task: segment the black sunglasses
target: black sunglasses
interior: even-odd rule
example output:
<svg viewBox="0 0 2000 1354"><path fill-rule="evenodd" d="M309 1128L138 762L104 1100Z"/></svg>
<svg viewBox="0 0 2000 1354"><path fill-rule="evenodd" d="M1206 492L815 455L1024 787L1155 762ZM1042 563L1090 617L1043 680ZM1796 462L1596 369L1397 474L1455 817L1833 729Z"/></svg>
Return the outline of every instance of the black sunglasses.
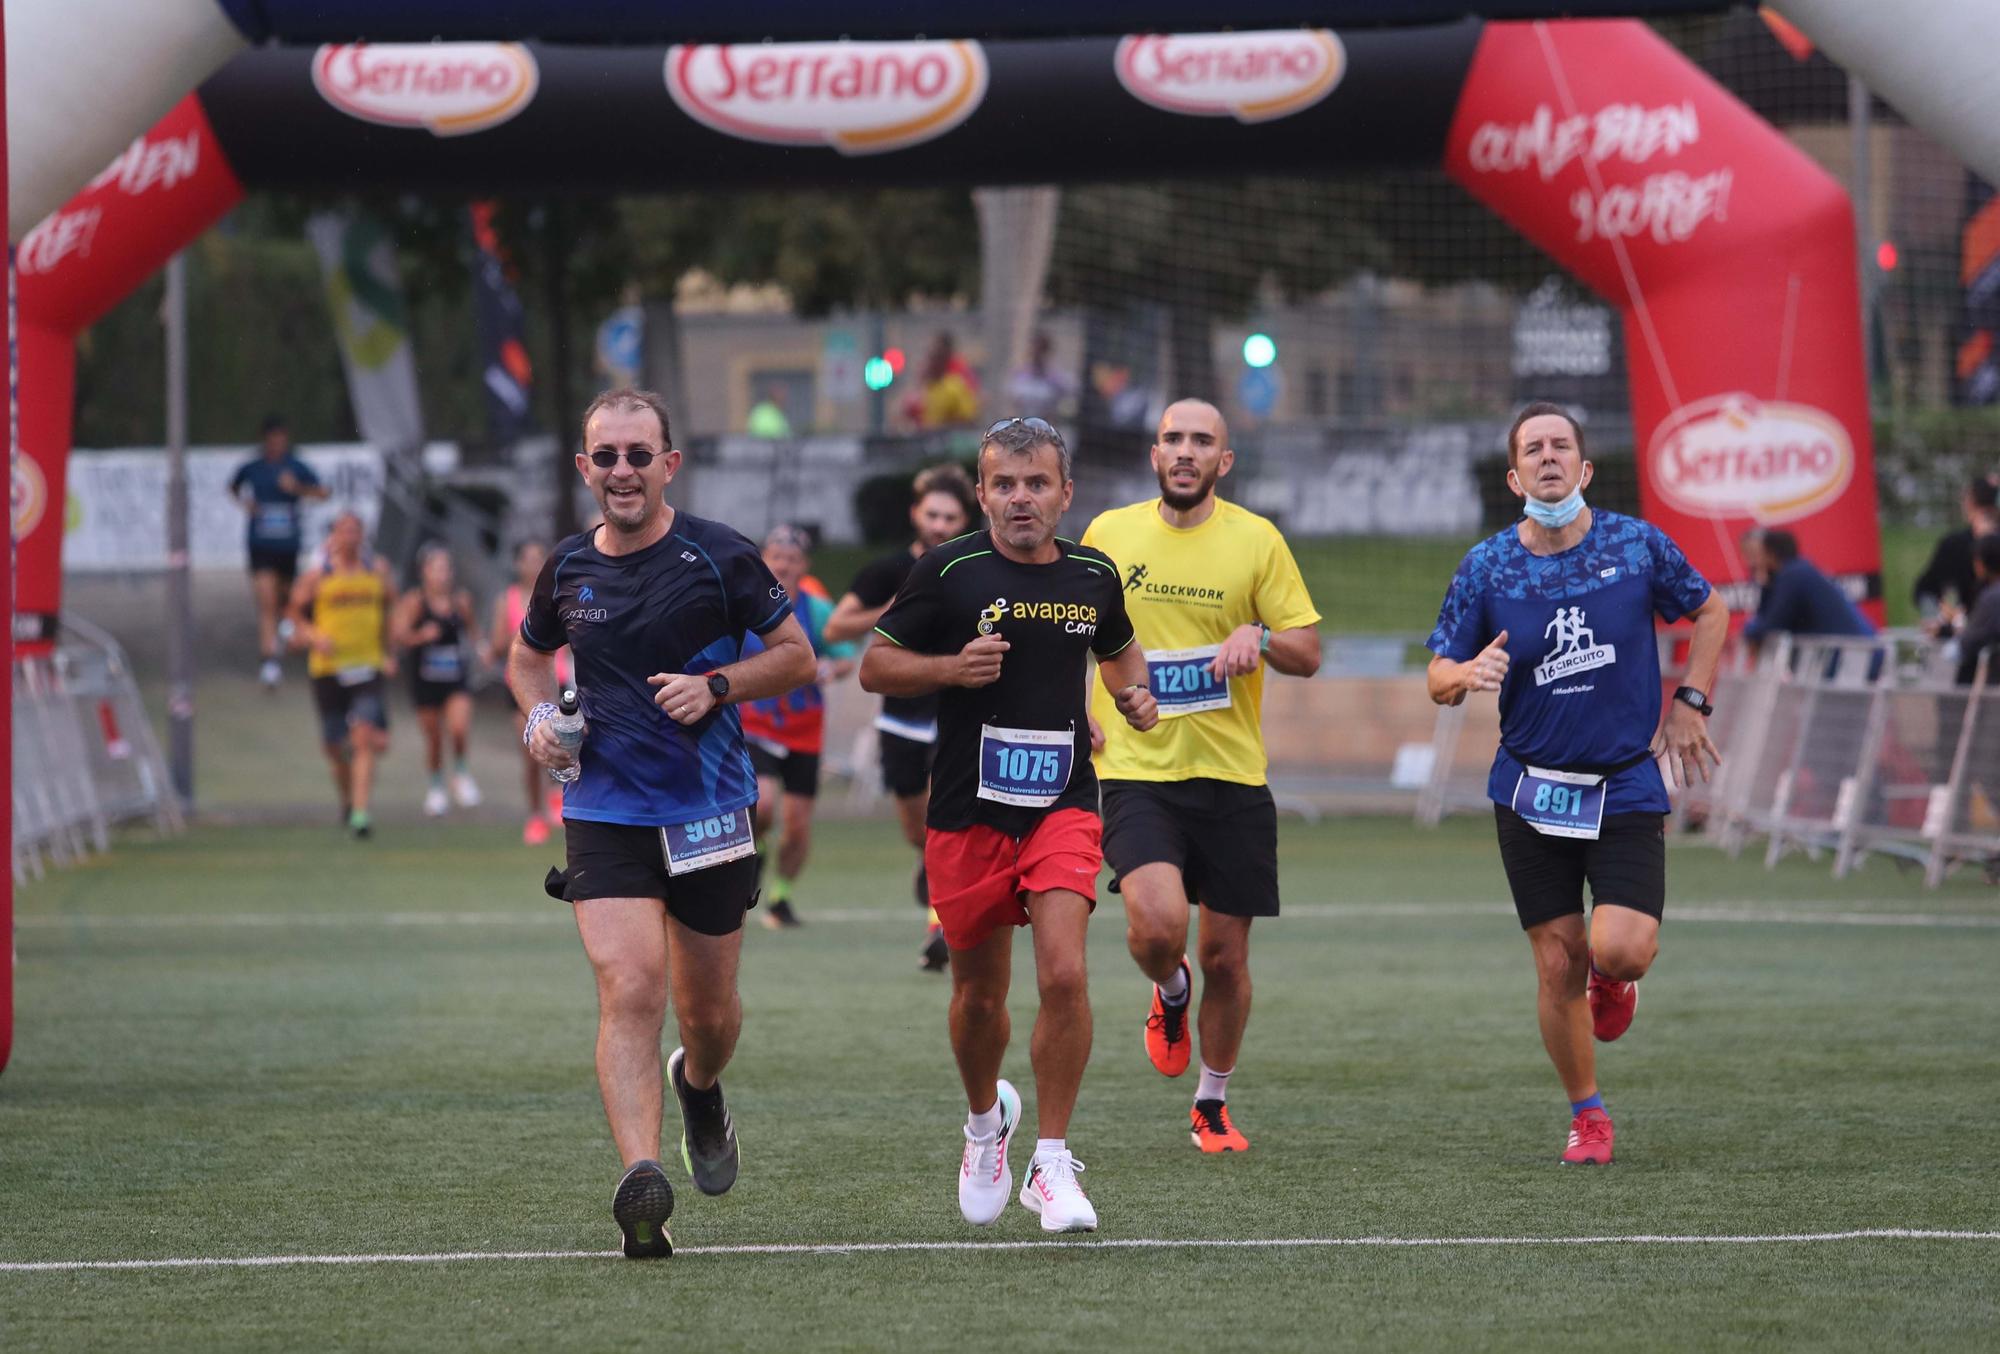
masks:
<svg viewBox="0 0 2000 1354"><path fill-rule="evenodd" d="M1037 437L1051 442L1058 446L1064 445L1061 434L1052 424L1038 417L1028 416L1018 416L996 421L986 431L984 437L989 440L1007 429L1019 425Z"/></svg>
<svg viewBox="0 0 2000 1354"><path fill-rule="evenodd" d="M622 455L626 462L635 470L646 468L660 454L644 447L621 452L616 450L599 448L589 453L590 461L599 468L611 469L617 465Z"/></svg>

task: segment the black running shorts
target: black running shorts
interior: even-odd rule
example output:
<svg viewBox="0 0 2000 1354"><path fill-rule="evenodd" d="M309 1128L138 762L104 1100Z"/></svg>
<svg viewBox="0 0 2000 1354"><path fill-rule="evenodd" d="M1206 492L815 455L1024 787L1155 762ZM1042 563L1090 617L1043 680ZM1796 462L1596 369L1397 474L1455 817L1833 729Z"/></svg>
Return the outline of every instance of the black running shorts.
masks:
<svg viewBox="0 0 2000 1354"><path fill-rule="evenodd" d="M693 931L710 936L727 936L741 929L745 912L758 902L758 861L753 855L677 876L669 876L661 828L564 818L567 856L562 895L570 903L611 896L663 899L669 914Z"/></svg>
<svg viewBox="0 0 2000 1354"><path fill-rule="evenodd" d="M817 795L822 755L785 749L774 750L762 743L752 740L747 744L755 773L759 779L773 779L779 782L784 793L812 798Z"/></svg>
<svg viewBox="0 0 2000 1354"><path fill-rule="evenodd" d="M1181 870L1189 901L1221 914L1246 917L1277 916L1279 911L1275 806L1269 788L1212 779L1161 782L1104 779L1102 783L1103 850L1107 862L1120 878L1148 864L1166 862Z"/></svg>
<svg viewBox="0 0 2000 1354"><path fill-rule="evenodd" d="M927 793L935 745L883 731L878 731L879 752L884 788L896 798L908 798Z"/></svg>
<svg viewBox="0 0 2000 1354"><path fill-rule="evenodd" d="M1605 816L1597 840L1550 836L1538 832L1508 805L1494 804L1501 856L1523 930L1568 915L1584 912L1583 887L1589 881L1593 906L1613 905L1631 908L1659 920L1663 914L1665 886L1664 814L1630 813Z"/></svg>
<svg viewBox="0 0 2000 1354"><path fill-rule="evenodd" d="M388 726L384 681L379 675L358 683L342 684L336 677L330 675L311 678L311 689L324 743L330 746L340 746L349 743L351 726L358 723L366 724L386 733Z"/></svg>

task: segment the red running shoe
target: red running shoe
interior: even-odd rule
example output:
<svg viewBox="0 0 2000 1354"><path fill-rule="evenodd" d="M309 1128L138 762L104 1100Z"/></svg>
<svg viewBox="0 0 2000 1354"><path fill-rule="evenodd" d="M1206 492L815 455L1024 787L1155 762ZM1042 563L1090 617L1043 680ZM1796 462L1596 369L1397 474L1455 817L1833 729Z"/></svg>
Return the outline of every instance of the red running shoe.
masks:
<svg viewBox="0 0 2000 1354"><path fill-rule="evenodd" d="M1184 956L1180 963L1184 983L1188 983L1187 999L1175 1006L1163 1001L1158 985L1154 985L1151 1011L1146 1019L1144 1038L1147 1055L1155 1068L1166 1077L1178 1077L1186 1071L1190 1060L1191 1048L1187 1020L1192 998L1191 971Z"/></svg>
<svg viewBox="0 0 2000 1354"><path fill-rule="evenodd" d="M1607 1113L1601 1108L1590 1108L1573 1118L1566 1148L1560 1159L1562 1164L1611 1164L1613 1157L1614 1125Z"/></svg>
<svg viewBox="0 0 2000 1354"><path fill-rule="evenodd" d="M1637 981L1621 982L1603 977L1592 963L1587 982L1587 999L1592 1018L1594 1037L1601 1042L1612 1042L1623 1035L1632 1023L1637 1005Z"/></svg>
<svg viewBox="0 0 2000 1354"><path fill-rule="evenodd" d="M1235 1127L1229 1118L1226 1102L1217 1099L1195 1101L1190 1113L1192 1142L1204 1153L1246 1152L1249 1147L1248 1141Z"/></svg>

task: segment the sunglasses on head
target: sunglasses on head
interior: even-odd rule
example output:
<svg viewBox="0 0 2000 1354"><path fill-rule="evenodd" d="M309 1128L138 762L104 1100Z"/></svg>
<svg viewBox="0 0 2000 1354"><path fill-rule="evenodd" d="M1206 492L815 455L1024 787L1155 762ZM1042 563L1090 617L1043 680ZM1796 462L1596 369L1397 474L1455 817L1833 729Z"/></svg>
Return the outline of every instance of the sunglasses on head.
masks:
<svg viewBox="0 0 2000 1354"><path fill-rule="evenodd" d="M621 457L635 470L646 468L660 454L643 447L622 452L612 449L600 448L590 452L589 457L593 464L600 468L611 469L617 465Z"/></svg>
<svg viewBox="0 0 2000 1354"><path fill-rule="evenodd" d="M1060 433L1054 426L1039 417L1025 416L1017 416L997 421L986 430L985 437L989 439L1005 430L1018 425L1039 436L1051 439L1059 443L1061 439Z"/></svg>

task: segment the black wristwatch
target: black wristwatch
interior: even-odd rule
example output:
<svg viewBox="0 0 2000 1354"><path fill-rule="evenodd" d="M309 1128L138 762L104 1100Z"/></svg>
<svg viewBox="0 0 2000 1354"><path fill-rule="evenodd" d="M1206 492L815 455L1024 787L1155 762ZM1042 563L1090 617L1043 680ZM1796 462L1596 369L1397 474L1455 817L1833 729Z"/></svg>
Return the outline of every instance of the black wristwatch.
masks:
<svg viewBox="0 0 2000 1354"><path fill-rule="evenodd" d="M711 671L706 676L707 687L718 706L726 701L731 688L729 678L720 671Z"/></svg>
<svg viewBox="0 0 2000 1354"><path fill-rule="evenodd" d="M1673 698L1689 706L1705 717L1712 716L1714 708L1702 691L1691 686L1682 685L1677 688Z"/></svg>

